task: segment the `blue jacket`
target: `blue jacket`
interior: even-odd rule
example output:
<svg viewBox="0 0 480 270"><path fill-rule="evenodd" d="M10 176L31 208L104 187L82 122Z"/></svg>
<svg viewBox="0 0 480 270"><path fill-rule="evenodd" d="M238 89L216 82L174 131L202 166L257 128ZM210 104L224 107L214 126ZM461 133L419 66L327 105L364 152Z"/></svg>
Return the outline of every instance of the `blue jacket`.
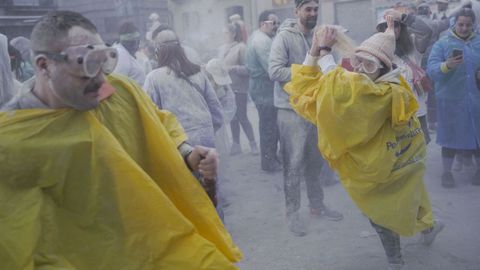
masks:
<svg viewBox="0 0 480 270"><path fill-rule="evenodd" d="M257 104L262 105L269 105L273 106L274 84L269 78L268 69L268 65L271 46L273 41L271 37L259 30L256 30L251 36L247 45L246 60L246 65L249 71L250 75L249 91L253 101Z"/></svg>
<svg viewBox="0 0 480 270"><path fill-rule="evenodd" d="M480 36L474 34L467 40L460 39L451 29L448 34L435 43L429 56L427 72L435 83L435 93L437 101L438 129L437 127L437 143L442 146L457 149L477 149L480 144L480 90L476 84L475 77L476 72L480 69ZM453 49L462 49L464 62L454 69L450 70L443 64L452 53Z"/></svg>

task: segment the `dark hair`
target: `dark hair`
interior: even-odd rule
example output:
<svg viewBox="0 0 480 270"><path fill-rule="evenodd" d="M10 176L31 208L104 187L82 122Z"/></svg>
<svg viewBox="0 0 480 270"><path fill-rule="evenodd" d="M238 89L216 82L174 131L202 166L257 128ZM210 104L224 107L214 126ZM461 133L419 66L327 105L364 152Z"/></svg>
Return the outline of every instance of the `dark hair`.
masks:
<svg viewBox="0 0 480 270"><path fill-rule="evenodd" d="M11 69L14 73L17 79L22 77L23 75L23 70L22 65L24 61L20 52L20 51L15 48L11 45L8 45L8 53L10 57L10 59Z"/></svg>
<svg viewBox="0 0 480 270"><path fill-rule="evenodd" d="M460 16L467 17L473 18L472 19L472 21L474 24L476 19L475 14L472 9L464 7L457 12L455 16L455 22L457 21Z"/></svg>
<svg viewBox="0 0 480 270"><path fill-rule="evenodd" d="M395 54L400 57L406 56L410 54L414 49L414 45L409 32L407 26L401 23L401 28L400 32L399 37L396 41L396 45Z"/></svg>
<svg viewBox="0 0 480 270"><path fill-rule="evenodd" d="M237 42L242 42L243 40L242 32L241 31L241 27L239 24L234 22L235 23L230 23L227 25L227 29L229 32L233 34L233 40Z"/></svg>
<svg viewBox="0 0 480 270"><path fill-rule="evenodd" d="M159 25L152 33L152 37L151 35L152 40L155 40L156 37L159 33L164 31L167 30L173 31L173 29L169 26L165 24L163 24Z"/></svg>
<svg viewBox="0 0 480 270"><path fill-rule="evenodd" d="M181 46L177 38L176 40L172 40L161 43L157 46L156 54L159 67L165 66L170 68L178 77L183 78L196 74L202 70L199 65L193 63L187 58L184 50Z"/></svg>
<svg viewBox="0 0 480 270"><path fill-rule="evenodd" d="M318 3L319 3L319 0L295 0L295 4L296 8L298 8L309 2L313 2L311 1Z"/></svg>
<svg viewBox="0 0 480 270"><path fill-rule="evenodd" d="M431 10L429 6L426 4L420 4L417 8L417 15L427 15L431 14Z"/></svg>
<svg viewBox="0 0 480 270"><path fill-rule="evenodd" d="M376 78L379 78L384 75L391 71L386 65L384 62L380 61L382 67L379 70L379 76ZM392 70L396 68L396 66L392 64Z"/></svg>
<svg viewBox="0 0 480 270"><path fill-rule="evenodd" d="M410 54L414 49L414 45L409 33L408 28L405 24L398 22L400 25L400 32L399 37L396 41L395 46L395 55L402 57ZM385 32L387 28L387 24L386 23L382 23L377 26L377 31L381 32Z"/></svg>
<svg viewBox="0 0 480 270"><path fill-rule="evenodd" d="M130 21L127 21L120 25L119 30L119 35L132 33L139 32L141 31L136 27L134 23Z"/></svg>
<svg viewBox="0 0 480 270"><path fill-rule="evenodd" d="M266 10L262 12L259 16L258 23L259 21L259 25L260 27L262 23L269 20L269 16L272 14L276 14L275 13L269 10Z"/></svg>
<svg viewBox="0 0 480 270"><path fill-rule="evenodd" d="M65 45L69 30L76 26L80 27L94 34L98 33L97 29L92 22L77 12L67 11L53 11L44 15L34 27L31 34L31 45L33 51L60 51Z"/></svg>

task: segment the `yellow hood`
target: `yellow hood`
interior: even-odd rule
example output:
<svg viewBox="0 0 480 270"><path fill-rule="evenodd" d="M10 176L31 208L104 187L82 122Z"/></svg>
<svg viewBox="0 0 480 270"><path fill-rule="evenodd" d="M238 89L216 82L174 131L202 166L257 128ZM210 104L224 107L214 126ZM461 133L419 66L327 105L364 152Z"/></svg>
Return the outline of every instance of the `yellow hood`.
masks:
<svg viewBox="0 0 480 270"><path fill-rule="evenodd" d="M290 104L297 113L317 126L318 136L318 147L330 166L338 172L342 183L359 208L373 221L402 235L410 235L432 225L432 218L429 201L423 183L425 144L421 128L415 115L418 105L412 92L405 80L394 73L386 75L376 82L372 82L366 75L346 71L340 66L325 75L316 67L293 65L292 70L292 80L284 88L290 95Z"/></svg>

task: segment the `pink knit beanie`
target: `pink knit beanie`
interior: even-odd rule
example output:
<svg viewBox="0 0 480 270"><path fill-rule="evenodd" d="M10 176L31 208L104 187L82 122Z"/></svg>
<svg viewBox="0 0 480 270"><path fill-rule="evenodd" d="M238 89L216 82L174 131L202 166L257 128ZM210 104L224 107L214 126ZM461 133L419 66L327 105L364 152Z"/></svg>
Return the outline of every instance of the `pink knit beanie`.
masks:
<svg viewBox="0 0 480 270"><path fill-rule="evenodd" d="M355 49L355 52L364 52L369 54L377 58L387 66L391 71L392 67L392 62L394 57L395 49L395 34L391 31L387 30L386 32L382 33L377 33L372 36L363 42L360 46Z"/></svg>

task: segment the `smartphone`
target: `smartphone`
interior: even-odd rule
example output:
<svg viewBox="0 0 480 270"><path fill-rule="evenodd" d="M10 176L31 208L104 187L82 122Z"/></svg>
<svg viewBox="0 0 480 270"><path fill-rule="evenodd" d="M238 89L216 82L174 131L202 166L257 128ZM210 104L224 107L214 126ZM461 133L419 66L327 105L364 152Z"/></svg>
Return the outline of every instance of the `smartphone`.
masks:
<svg viewBox="0 0 480 270"><path fill-rule="evenodd" d="M453 49L452 53L452 57L462 56L463 54L463 50L457 49Z"/></svg>

